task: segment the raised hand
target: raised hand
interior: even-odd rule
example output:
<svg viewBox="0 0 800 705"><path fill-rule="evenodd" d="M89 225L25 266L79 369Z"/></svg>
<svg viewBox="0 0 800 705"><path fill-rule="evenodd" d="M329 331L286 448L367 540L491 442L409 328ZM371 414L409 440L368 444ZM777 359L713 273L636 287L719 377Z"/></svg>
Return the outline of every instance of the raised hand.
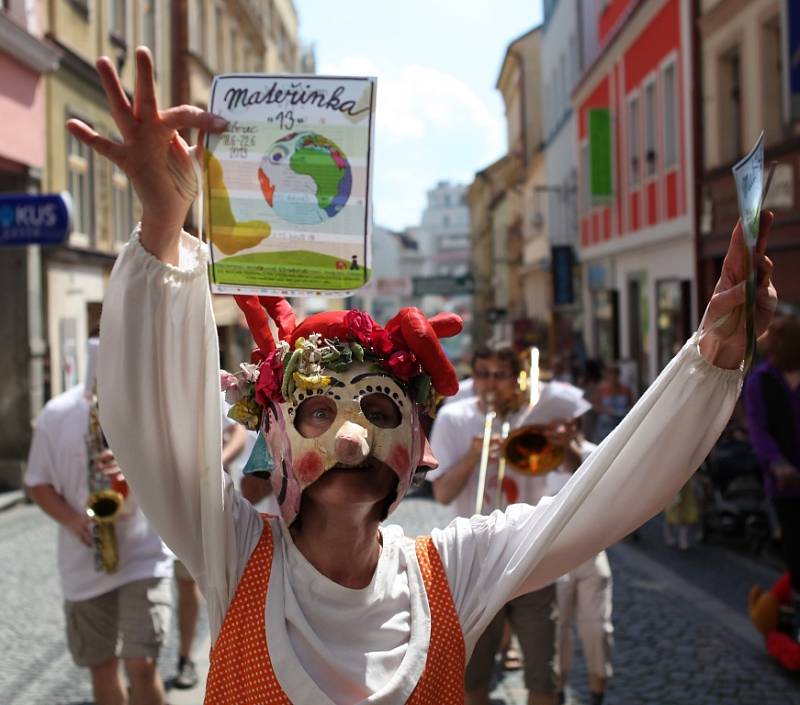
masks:
<svg viewBox="0 0 800 705"><path fill-rule="evenodd" d="M703 356L718 367L733 369L738 368L745 355L745 276L747 251L740 221L733 231L720 276L703 318L700 349ZM768 328L776 309L777 295L771 280L773 262L765 255L769 229L775 216L769 211L761 213L756 253L757 282L755 319L757 336L761 336Z"/></svg>
<svg viewBox="0 0 800 705"><path fill-rule="evenodd" d="M112 115L122 137L122 143L104 137L79 120L69 120L66 125L71 134L111 161L126 173L143 206L141 242L150 252L163 261L177 265L180 231L198 188L192 163L193 151L177 131L193 128L202 132L223 132L227 124L224 119L190 105L183 105L160 112L156 97L152 57L146 47L136 49L136 80L133 104L129 101L110 58L101 57L96 64Z"/></svg>

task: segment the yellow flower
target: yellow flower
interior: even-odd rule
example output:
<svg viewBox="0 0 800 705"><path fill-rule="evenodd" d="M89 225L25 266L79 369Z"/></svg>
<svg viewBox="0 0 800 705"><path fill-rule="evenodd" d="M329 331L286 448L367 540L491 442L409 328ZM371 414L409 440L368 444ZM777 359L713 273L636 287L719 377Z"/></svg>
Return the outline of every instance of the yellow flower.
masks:
<svg viewBox="0 0 800 705"><path fill-rule="evenodd" d="M320 374L310 375L304 375L298 372L294 372L292 376L297 386L305 390L311 390L329 386L331 382L331 377Z"/></svg>

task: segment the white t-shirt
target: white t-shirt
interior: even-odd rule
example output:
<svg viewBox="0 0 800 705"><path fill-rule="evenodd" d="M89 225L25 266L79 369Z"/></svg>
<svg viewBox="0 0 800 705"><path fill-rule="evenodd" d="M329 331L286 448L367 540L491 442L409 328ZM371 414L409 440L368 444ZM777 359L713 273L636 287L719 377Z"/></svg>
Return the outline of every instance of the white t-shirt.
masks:
<svg viewBox="0 0 800 705"><path fill-rule="evenodd" d="M162 264L140 245L137 233L117 259L104 303L98 383L102 424L149 519L194 575L207 600L212 638L217 636L248 559L260 536L261 521L256 510L239 496L221 466L218 348L207 277L207 256L196 238L183 234L179 268ZM740 392L741 372L717 369L701 357L693 338L660 375L633 410L552 499L543 499L536 507L516 503L503 512L457 520L431 535L442 560L468 652L498 609L515 596L549 584L660 511L697 468L724 427ZM271 658L281 687L296 705L401 705L415 685L427 654L430 624L416 559L404 548L401 528L383 529L384 547L374 579L365 590L349 590L316 573L294 547L279 520L270 523L276 539L266 616Z"/></svg>
<svg viewBox="0 0 800 705"><path fill-rule="evenodd" d="M485 414L480 410L478 397L470 397L447 405L439 410L434 423L430 443L440 466L427 474L427 479L433 481L445 475L467 452L474 438L483 438ZM535 504L545 495L546 476L528 476L517 473L507 466L505 485L511 487L516 496L516 501ZM448 506L452 513L451 518L474 515L479 479L477 469L470 476L461 491ZM497 507L497 490L498 466L497 462L490 462L487 468L483 508L483 513L488 514ZM509 415L511 430L517 429L523 419L525 410ZM494 423L494 433L499 433L501 425L497 418ZM504 499L503 506L508 503Z"/></svg>
<svg viewBox="0 0 800 705"><path fill-rule="evenodd" d="M58 564L64 598L71 601L86 600L136 580L154 577L168 577L172 575L174 557L151 527L131 493L115 526L120 558L120 570L110 575L95 568L94 549L83 544L71 531L60 525L58 532ZM83 513L89 496L87 451L85 437L88 430L89 408L83 385L74 387L49 401L37 418L24 479L27 486L51 485L73 509ZM131 435L136 434L135 427L128 430Z"/></svg>

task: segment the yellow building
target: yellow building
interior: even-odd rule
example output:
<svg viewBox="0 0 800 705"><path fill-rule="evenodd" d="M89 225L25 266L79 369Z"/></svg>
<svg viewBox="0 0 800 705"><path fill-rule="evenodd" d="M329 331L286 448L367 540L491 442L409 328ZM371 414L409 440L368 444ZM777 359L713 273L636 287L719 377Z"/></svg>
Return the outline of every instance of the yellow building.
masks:
<svg viewBox="0 0 800 705"><path fill-rule="evenodd" d="M103 135L118 138L94 64L97 56L108 55L116 64L127 92L132 92L135 71L133 49L142 43L150 47L155 57L159 96L162 106L171 103L171 42L169 4L152 0L119 0L95 1L47 2L46 25L49 39L61 50L60 68L46 78L46 156L42 190L53 192L69 191L73 204L73 229L66 246L43 250L43 272L49 358L48 398L82 380L87 336L97 323L105 287L116 254L127 239L139 214L134 195L125 175L106 160L95 155L66 131L65 123L68 118L79 118Z"/></svg>
<svg viewBox="0 0 800 705"><path fill-rule="evenodd" d="M505 109L508 150L506 155L477 174L468 192L471 213L473 274L475 281L473 338L478 344L489 337L503 338L520 346L546 345L550 307L549 244L545 230L546 199L541 192L545 181L542 145L542 118L540 106L540 30L537 26L508 44L496 85L503 99Z"/></svg>
<svg viewBox="0 0 800 705"><path fill-rule="evenodd" d="M175 61L173 68L174 89L172 102L176 104L192 104L205 109L208 105L210 85L214 75L233 72L294 73L314 73L313 56L301 47L298 36L298 19L292 0L173 0L174 21ZM214 296L215 319L219 328L222 364L229 367L248 357L252 342L248 332L241 324L243 319L231 296ZM194 213L189 222L190 230L194 225Z"/></svg>

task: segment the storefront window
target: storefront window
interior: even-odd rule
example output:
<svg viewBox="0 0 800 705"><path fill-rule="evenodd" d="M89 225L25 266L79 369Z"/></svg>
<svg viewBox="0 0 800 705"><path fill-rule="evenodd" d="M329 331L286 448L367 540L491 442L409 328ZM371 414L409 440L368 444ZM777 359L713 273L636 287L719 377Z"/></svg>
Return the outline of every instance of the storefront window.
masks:
<svg viewBox="0 0 800 705"><path fill-rule="evenodd" d="M612 363L617 361L619 357L618 338L618 295L616 290L598 290L593 292L592 296L594 347L596 357L607 363Z"/></svg>
<svg viewBox="0 0 800 705"><path fill-rule="evenodd" d="M659 369L663 369L682 345L690 334L690 282L674 279L661 281L656 284L657 307L657 325L658 359Z"/></svg>

